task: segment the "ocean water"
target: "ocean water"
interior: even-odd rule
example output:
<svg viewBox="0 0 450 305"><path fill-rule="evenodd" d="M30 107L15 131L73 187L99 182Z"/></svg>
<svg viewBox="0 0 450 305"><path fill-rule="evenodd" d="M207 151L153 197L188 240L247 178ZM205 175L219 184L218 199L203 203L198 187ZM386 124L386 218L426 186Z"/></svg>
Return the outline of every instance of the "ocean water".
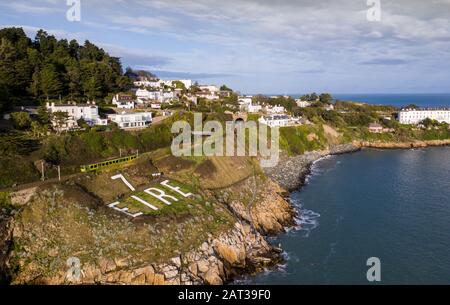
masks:
<svg viewBox="0 0 450 305"><path fill-rule="evenodd" d="M335 94L333 95L336 99L343 100L347 100L354 101L363 102L371 104L390 105L400 107L406 106L410 104L414 104L421 107L450 107L450 94Z"/></svg>
<svg viewBox="0 0 450 305"><path fill-rule="evenodd" d="M335 99L346 101L364 102L365 103L383 105L389 105L399 107L403 107L412 104L414 104L420 107L450 107L450 93L446 94L332 94ZM304 94L295 94L291 97L298 98Z"/></svg>
<svg viewBox="0 0 450 305"><path fill-rule="evenodd" d="M315 164L305 186L298 192L292 193L292 200L302 215L298 222L298 227L272 240L274 244L281 243L286 260L285 264L253 277L238 280L237 283L258 284L371 284L366 279L368 257L378 257L381 262L381 284L450 284L450 147L409 150L366 150L356 153L326 158Z"/></svg>

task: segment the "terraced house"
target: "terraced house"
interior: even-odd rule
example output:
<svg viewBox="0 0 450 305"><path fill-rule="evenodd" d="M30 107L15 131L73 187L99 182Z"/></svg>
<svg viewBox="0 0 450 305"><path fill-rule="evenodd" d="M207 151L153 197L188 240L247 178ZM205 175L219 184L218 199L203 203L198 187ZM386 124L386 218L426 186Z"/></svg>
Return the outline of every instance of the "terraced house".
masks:
<svg viewBox="0 0 450 305"><path fill-rule="evenodd" d="M444 122L450 124L450 109L402 109L399 113L399 122L402 124L418 124L424 120L428 118L428 119L435 120L442 123Z"/></svg>

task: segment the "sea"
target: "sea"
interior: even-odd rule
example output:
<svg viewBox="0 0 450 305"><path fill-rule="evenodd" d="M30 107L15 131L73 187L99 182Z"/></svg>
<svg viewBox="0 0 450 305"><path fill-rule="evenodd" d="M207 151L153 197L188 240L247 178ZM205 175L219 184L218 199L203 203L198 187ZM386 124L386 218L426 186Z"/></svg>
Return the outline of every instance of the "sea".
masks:
<svg viewBox="0 0 450 305"><path fill-rule="evenodd" d="M342 94L332 94L335 100L362 102L371 104L396 106L400 108L412 104L414 104L420 107L429 108L450 108L450 93L434 94L364 94L346 94L340 93ZM304 94L293 94L291 97L298 98Z"/></svg>
<svg viewBox="0 0 450 305"><path fill-rule="evenodd" d="M302 188L291 194L291 201L300 213L296 228L292 228L288 232L270 240L274 245L282 245L285 262L257 275L238 279L235 284L360 284L364 285L389 284L450 284L450 147L435 147L431 148L404 150L383 150L369 149L354 153L324 158L313 165L311 174Z"/></svg>

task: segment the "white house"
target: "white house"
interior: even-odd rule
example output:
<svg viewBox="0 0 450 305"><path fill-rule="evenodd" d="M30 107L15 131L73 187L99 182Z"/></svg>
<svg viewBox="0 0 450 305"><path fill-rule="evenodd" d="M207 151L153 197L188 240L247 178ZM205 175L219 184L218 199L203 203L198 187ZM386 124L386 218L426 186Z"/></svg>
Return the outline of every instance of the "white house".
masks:
<svg viewBox="0 0 450 305"><path fill-rule="evenodd" d="M134 86L139 87L154 88L158 88L158 89L162 87L164 83L162 80L143 80L141 81L136 81L134 82Z"/></svg>
<svg viewBox="0 0 450 305"><path fill-rule="evenodd" d="M274 106L268 105L265 108L267 113L270 114L281 114L285 113L285 109L284 107L279 105L278 106Z"/></svg>
<svg viewBox="0 0 450 305"><path fill-rule="evenodd" d="M178 81L182 83L183 83L186 89L190 89L192 87L194 82L191 80L183 79L179 79L181 80L174 80L170 81L171 83L171 85L174 81Z"/></svg>
<svg viewBox="0 0 450 305"><path fill-rule="evenodd" d="M272 115L264 116L258 119L258 122L262 124L267 125L270 127L280 127L289 126L297 124L299 124L299 118L293 118L287 115L282 115L274 114Z"/></svg>
<svg viewBox="0 0 450 305"><path fill-rule="evenodd" d="M246 111L249 113L257 113L261 111L263 107L261 105L257 104L250 104L246 106Z"/></svg>
<svg viewBox="0 0 450 305"><path fill-rule="evenodd" d="M450 109L402 109L399 113L398 119L401 124L418 124L422 121L428 118L442 123L445 122L450 124Z"/></svg>
<svg viewBox="0 0 450 305"><path fill-rule="evenodd" d="M141 103L145 102L147 100L154 101L158 101L162 103L175 98L175 94L173 91L153 90L141 89L136 90L136 95L138 99L138 102Z"/></svg>
<svg viewBox="0 0 450 305"><path fill-rule="evenodd" d="M197 92L196 95L197 97L204 98L208 100L216 100L220 98L220 96L216 93L205 90L206 91Z"/></svg>
<svg viewBox="0 0 450 305"><path fill-rule="evenodd" d="M128 113L122 112L124 113L118 114L107 115L109 120L116 123L121 129L141 129L146 127L151 124L152 120L152 112L144 112Z"/></svg>
<svg viewBox="0 0 450 305"><path fill-rule="evenodd" d="M311 106L311 102L307 101L304 101L300 99L297 99L296 102L297 106L301 108L305 108Z"/></svg>
<svg viewBox="0 0 450 305"><path fill-rule="evenodd" d="M151 102L150 104L150 108L155 109L160 109L162 108L162 104L159 102Z"/></svg>
<svg viewBox="0 0 450 305"><path fill-rule="evenodd" d="M47 110L51 113L60 112L64 112L68 114L68 119L64 126L59 126L64 130L69 130L78 127L77 121L80 119L86 120L84 121L91 126L96 125L107 125L107 119L101 119L98 112L98 106L95 105L95 102L92 103L82 104L71 103L73 104L63 104L47 103L46 106ZM56 122L53 122L54 127Z"/></svg>
<svg viewBox="0 0 450 305"><path fill-rule="evenodd" d="M182 79L180 80L147 80L135 81L134 84L137 87L142 87L160 89L164 89L164 86L173 87L174 87L173 82L178 81L182 83L183 83L186 88L186 89L190 89L192 86L194 82L192 80Z"/></svg>
<svg viewBox="0 0 450 305"><path fill-rule="evenodd" d="M241 96L239 97L238 98L238 102L240 106L243 106L252 104L252 96Z"/></svg>
<svg viewBox="0 0 450 305"><path fill-rule="evenodd" d="M138 99L142 99L157 100L159 97L160 93L159 89L158 91L152 91L145 89L138 89L135 94Z"/></svg>
<svg viewBox="0 0 450 305"><path fill-rule="evenodd" d="M201 85L199 86L200 90L204 91L208 91L212 93L218 94L220 92L220 88L215 85Z"/></svg>
<svg viewBox="0 0 450 305"><path fill-rule="evenodd" d="M329 104L325 106L324 109L328 111L334 110L334 108L335 108L333 104Z"/></svg>
<svg viewBox="0 0 450 305"><path fill-rule="evenodd" d="M135 102L132 96L130 95L124 95L118 94L114 96L112 100L112 104L116 105L118 109L134 109L135 107Z"/></svg>

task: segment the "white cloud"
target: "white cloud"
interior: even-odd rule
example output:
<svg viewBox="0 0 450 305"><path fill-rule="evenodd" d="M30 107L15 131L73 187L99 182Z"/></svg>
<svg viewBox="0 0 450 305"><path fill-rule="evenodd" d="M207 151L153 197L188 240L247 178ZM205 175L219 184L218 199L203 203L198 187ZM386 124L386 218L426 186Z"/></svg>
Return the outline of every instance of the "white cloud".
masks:
<svg viewBox="0 0 450 305"><path fill-rule="evenodd" d="M63 12L64 10L60 8L52 6L48 6L38 5L30 3L26 3L18 1L13 1L15 2L10 1L12 2L0 3L0 6L4 7L19 13L28 14L47 14L59 12Z"/></svg>

